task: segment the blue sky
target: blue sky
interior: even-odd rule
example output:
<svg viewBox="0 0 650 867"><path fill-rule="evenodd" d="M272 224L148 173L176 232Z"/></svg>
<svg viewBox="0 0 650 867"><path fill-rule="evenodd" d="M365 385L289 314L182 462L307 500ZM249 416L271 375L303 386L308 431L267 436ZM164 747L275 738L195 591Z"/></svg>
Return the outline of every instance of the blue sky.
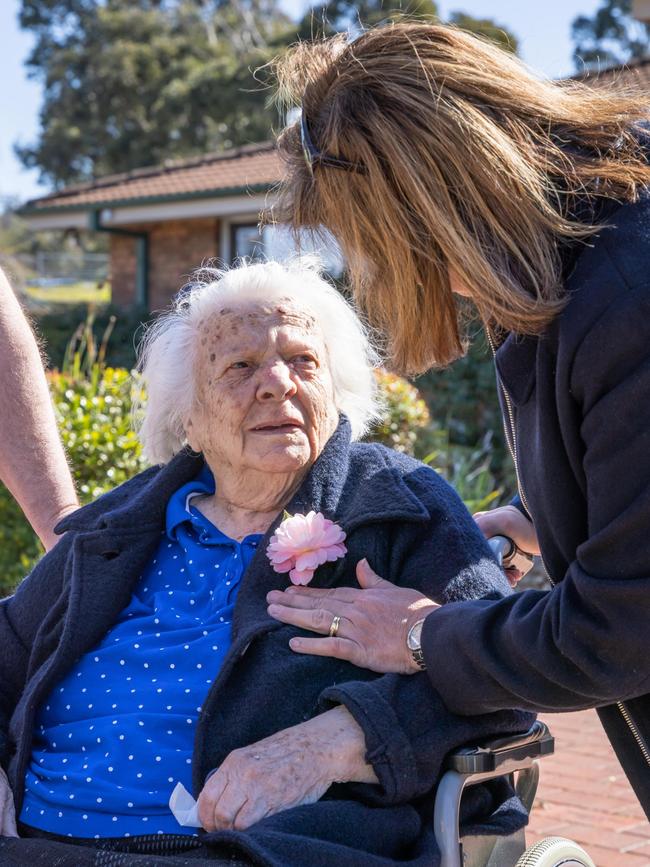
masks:
<svg viewBox="0 0 650 867"><path fill-rule="evenodd" d="M47 190L38 186L37 172L24 170L14 156L12 147L14 142L26 143L35 139L38 129L38 114L40 102L40 85L27 79L23 63L31 47L31 37L19 30L16 19L20 0L0 0L0 198L11 195L24 199L44 194ZM572 72L570 29L572 20L579 14L592 14L601 4L599 0L504 0L438 0L441 17L446 18L452 11L460 10L479 17L490 17L512 30L519 37L521 57L533 68L550 77L558 77ZM291 15L305 7L303 0L284 0L284 6Z"/></svg>

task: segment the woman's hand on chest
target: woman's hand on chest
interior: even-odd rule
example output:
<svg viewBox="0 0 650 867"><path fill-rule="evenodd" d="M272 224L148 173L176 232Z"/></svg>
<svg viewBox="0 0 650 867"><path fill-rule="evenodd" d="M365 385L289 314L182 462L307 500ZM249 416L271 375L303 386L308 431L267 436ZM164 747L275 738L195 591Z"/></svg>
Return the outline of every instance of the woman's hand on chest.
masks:
<svg viewBox="0 0 650 867"><path fill-rule="evenodd" d="M334 782L378 782L374 770L365 761L365 740L361 729L344 707L337 707L301 724L288 728L253 744L230 753L216 772L207 779L198 801L198 816L206 831L233 829L242 831L264 818L292 807L317 802Z"/></svg>

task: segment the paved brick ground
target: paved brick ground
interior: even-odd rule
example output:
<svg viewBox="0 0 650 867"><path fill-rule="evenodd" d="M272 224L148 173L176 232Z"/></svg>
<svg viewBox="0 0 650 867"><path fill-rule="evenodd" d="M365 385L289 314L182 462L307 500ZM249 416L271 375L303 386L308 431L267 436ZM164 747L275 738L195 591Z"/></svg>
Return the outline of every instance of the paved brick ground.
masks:
<svg viewBox="0 0 650 867"><path fill-rule="evenodd" d="M576 841L587 851L598 867L650 867L650 825L637 801L605 736L595 712L549 715L544 718L556 738L556 754L541 761L541 781L527 837L528 846L544 837L555 835L566 837Z"/></svg>

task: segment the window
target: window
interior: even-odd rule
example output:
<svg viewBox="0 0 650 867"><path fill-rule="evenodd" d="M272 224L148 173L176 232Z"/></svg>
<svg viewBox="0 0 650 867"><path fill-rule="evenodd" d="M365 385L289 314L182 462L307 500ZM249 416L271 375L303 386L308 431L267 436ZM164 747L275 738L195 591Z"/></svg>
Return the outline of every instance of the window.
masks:
<svg viewBox="0 0 650 867"><path fill-rule="evenodd" d="M260 260L265 258L263 235L261 235L257 224L232 224L231 227L230 249L232 261L243 258L256 260Z"/></svg>
<svg viewBox="0 0 650 867"><path fill-rule="evenodd" d="M343 258L335 239L326 232L322 240L312 238L309 232L302 232L297 246L292 232L285 226L264 226L261 231L256 223L232 223L230 227L230 258L232 262L241 258L260 261L266 259L282 261L294 256L299 252L306 254L316 253L322 260L325 271L335 278L341 276L344 266Z"/></svg>

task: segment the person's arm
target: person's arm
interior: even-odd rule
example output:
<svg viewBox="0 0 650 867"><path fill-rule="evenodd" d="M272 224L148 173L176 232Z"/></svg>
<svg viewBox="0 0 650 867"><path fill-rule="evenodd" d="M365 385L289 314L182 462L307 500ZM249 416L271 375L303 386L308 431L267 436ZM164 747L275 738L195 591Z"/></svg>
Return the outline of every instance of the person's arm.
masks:
<svg viewBox="0 0 650 867"><path fill-rule="evenodd" d="M473 601L436 610L424 625L422 640L426 658L433 659L443 651L450 661L447 667L430 671L433 683L451 708L461 713L479 713L512 705L550 711L573 710L601 706L647 693L650 688L650 665L647 654L650 583L650 293L647 285L631 290L622 285L619 299L590 330L574 356L571 391L580 408L587 498L586 536L561 583L549 592L528 591L498 602ZM461 676L471 689L458 687Z"/></svg>
<svg viewBox="0 0 650 867"><path fill-rule="evenodd" d="M0 478L15 498L47 550L59 539L52 530L59 520L79 505L56 425L54 413L38 348L32 332L4 273L0 268Z"/></svg>
<svg viewBox="0 0 650 867"><path fill-rule="evenodd" d="M198 801L198 815L204 829L208 831L230 829L243 830L266 816L297 806L316 802L334 782L355 782L376 783L377 779L371 764L366 759L366 749L363 731L344 707L336 707L300 724L280 731L262 740L231 752L217 770L207 779Z"/></svg>

